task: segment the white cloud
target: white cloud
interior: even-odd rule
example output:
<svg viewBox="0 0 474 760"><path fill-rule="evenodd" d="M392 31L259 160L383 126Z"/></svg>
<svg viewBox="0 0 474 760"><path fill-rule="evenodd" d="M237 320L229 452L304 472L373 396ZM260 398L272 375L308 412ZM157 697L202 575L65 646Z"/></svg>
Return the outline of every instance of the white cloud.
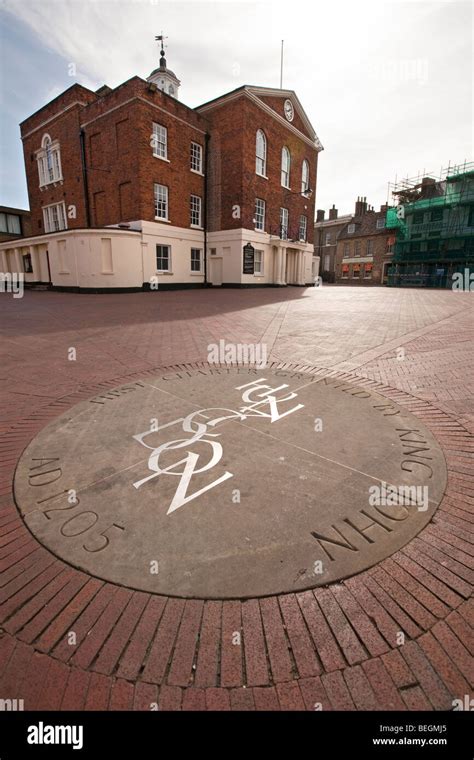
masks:
<svg viewBox="0 0 474 760"><path fill-rule="evenodd" d="M192 107L245 83L279 87L281 38L285 39L284 87L295 89L325 148L320 157L316 206L328 208L334 202L341 213L351 209L356 195L365 195L374 206L385 201L386 182L403 173L416 173L418 169L436 169L450 161L462 161L472 153L472 77L471 4L466 2L342 2L322 3L281 0L274 2L155 2L151 0L22 0L4 0L6 10L29 27L43 45L61 57L65 67L74 62L80 82L95 89L103 83L115 86L136 74L145 78L157 64L159 55L154 36L163 30L168 37L167 60L182 82L180 98Z"/></svg>

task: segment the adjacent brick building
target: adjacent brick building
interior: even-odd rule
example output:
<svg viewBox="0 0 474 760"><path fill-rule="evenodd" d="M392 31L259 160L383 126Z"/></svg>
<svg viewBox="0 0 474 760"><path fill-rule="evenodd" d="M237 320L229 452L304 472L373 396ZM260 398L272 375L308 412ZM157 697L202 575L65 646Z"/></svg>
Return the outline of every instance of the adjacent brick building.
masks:
<svg viewBox="0 0 474 760"><path fill-rule="evenodd" d="M365 198L358 198L355 204L355 212L339 233L337 241L335 260L335 282L342 284L383 285L387 284L388 275L392 260L395 237L392 230L386 229L386 217L388 206L382 205L379 211L368 205Z"/></svg>
<svg viewBox="0 0 474 760"><path fill-rule="evenodd" d="M191 287L197 285L312 285L318 270L312 244L318 151L323 149L294 91L244 86L192 110L177 99L180 81L167 67L163 50L159 65L146 81L135 76L114 89L104 86L95 92L76 84L22 122L21 128L32 223L31 236L16 249L1 245L3 270L10 271L24 255L31 259L33 272L24 271L27 282L46 282L54 287L91 290L152 287Z"/></svg>
<svg viewBox="0 0 474 760"><path fill-rule="evenodd" d="M3 206L0 206L0 242L16 240L19 237L23 237L31 235L31 216L28 210L21 209Z"/></svg>
<svg viewBox="0 0 474 760"><path fill-rule="evenodd" d="M333 207L329 211L328 218L325 220L325 211L322 209L318 209L314 229L314 248L316 256L319 258L319 268L321 277L324 282L335 282L335 275L336 253L339 235L353 217L349 214L338 217L338 211L333 203Z"/></svg>

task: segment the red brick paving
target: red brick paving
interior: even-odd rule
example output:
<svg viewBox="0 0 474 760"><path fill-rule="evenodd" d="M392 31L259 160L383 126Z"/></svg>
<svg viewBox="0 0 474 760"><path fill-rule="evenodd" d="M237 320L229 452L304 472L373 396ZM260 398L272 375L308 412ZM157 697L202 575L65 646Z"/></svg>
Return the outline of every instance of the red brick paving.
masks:
<svg viewBox="0 0 474 760"><path fill-rule="evenodd" d="M24 299L1 298L2 325L0 487L0 698L24 698L25 709L166 710L447 710L473 688L472 651L474 552L474 396L472 342L474 331L471 294L436 291L325 287L318 289L188 292L150 294L84 295L27 292ZM435 518L413 541L377 566L328 588L258 600L212 601L168 599L122 588L89 577L55 558L32 538L17 513L11 494L12 472L23 449L46 423L79 401L124 382L154 374L164 365L205 363L208 344L222 339L236 343L267 341L271 362L292 364L372 388L410 410L430 428L444 450L448 468L448 487ZM77 349L77 362L66 360L71 345ZM70 632L76 634L76 645L67 642Z"/></svg>

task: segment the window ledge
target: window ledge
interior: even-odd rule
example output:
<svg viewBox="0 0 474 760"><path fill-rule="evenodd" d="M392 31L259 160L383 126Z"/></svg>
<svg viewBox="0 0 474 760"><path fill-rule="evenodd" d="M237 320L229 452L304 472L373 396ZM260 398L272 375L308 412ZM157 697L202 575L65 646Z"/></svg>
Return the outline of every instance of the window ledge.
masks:
<svg viewBox="0 0 474 760"><path fill-rule="evenodd" d="M255 227L255 232L264 234L265 233L265 229L260 229Z"/></svg>
<svg viewBox="0 0 474 760"><path fill-rule="evenodd" d="M263 179L267 180L269 179L268 176L261 174L257 172L256 171L256 176L263 178Z"/></svg>
<svg viewBox="0 0 474 760"><path fill-rule="evenodd" d="M202 272L190 272L190 276L204 277L204 273L201 271Z"/></svg>
<svg viewBox="0 0 474 760"><path fill-rule="evenodd" d="M46 189L47 188L51 186L62 185L64 181L62 176L61 178L56 179L51 181L50 182L39 185L40 190Z"/></svg>
<svg viewBox="0 0 474 760"><path fill-rule="evenodd" d="M155 221L166 223L170 224L172 222L168 219L166 219L159 217L155 216Z"/></svg>
<svg viewBox="0 0 474 760"><path fill-rule="evenodd" d="M190 170L191 172L203 177L205 176L203 172L190 168Z"/></svg>
<svg viewBox="0 0 474 760"><path fill-rule="evenodd" d="M170 160L168 158L160 156L154 153L153 152L153 157L158 158L158 159L168 163L170 163Z"/></svg>
<svg viewBox="0 0 474 760"><path fill-rule="evenodd" d="M173 272L171 271L159 271L159 269L156 273L156 275L173 275Z"/></svg>
<svg viewBox="0 0 474 760"><path fill-rule="evenodd" d="M198 225L191 224L190 227L192 229L199 230L203 231L205 229L202 226Z"/></svg>

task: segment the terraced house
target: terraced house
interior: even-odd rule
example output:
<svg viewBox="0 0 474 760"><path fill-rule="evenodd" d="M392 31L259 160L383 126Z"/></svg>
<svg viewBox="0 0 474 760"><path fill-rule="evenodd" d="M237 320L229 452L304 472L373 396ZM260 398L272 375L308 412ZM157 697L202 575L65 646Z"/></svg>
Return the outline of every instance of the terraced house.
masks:
<svg viewBox="0 0 474 760"><path fill-rule="evenodd" d="M394 231L386 228L386 216L388 209L388 205L382 205L379 211L368 205L365 198L358 198L355 205L355 213L338 234L335 258L335 282L342 284L346 283L352 285L386 285L391 264L395 239Z"/></svg>
<svg viewBox="0 0 474 760"><path fill-rule="evenodd" d="M31 235L0 245L1 267L5 272L23 271L27 285L69 290L97 291L175 288L205 286L310 285L318 274L318 260L313 251L313 226L318 152L323 148L294 91L244 86L193 109L178 101L180 82L175 73L168 69L163 48L159 65L146 80L136 76L113 89L105 85L94 92L76 83L20 124L31 213Z"/></svg>

